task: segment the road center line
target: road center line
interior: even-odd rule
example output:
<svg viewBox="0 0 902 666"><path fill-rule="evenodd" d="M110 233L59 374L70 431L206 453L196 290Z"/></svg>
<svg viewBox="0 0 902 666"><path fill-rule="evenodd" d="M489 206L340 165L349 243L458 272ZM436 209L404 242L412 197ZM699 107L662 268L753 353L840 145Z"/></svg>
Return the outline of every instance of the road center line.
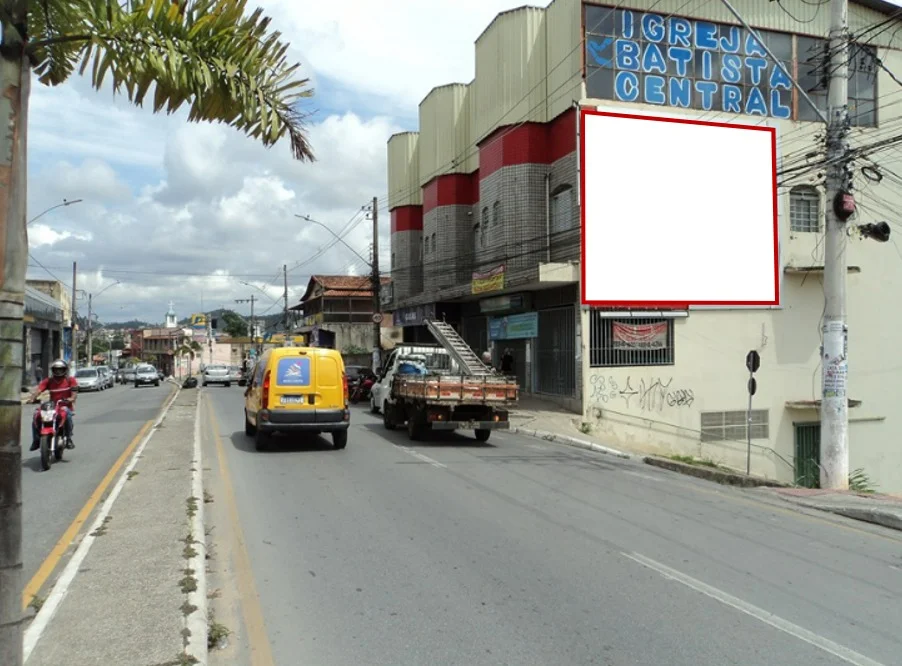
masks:
<svg viewBox="0 0 902 666"><path fill-rule="evenodd" d="M422 461L439 468L445 468L447 466L429 457L422 454L411 448L396 444L394 446L400 450Z"/></svg>
<svg viewBox="0 0 902 666"><path fill-rule="evenodd" d="M638 553L620 553L625 557L659 573L664 577L678 582L777 629L856 666L883 666L882 664L828 639L805 629L767 611L753 605L716 588Z"/></svg>
<svg viewBox="0 0 902 666"><path fill-rule="evenodd" d="M145 436L149 428L163 416L168 410L178 392L177 387L165 402L158 416L146 422L103 478L88 499L73 521L60 538L23 590L23 609L27 608L33 597L38 593L54 571L87 520L102 498L113 479Z"/></svg>
<svg viewBox="0 0 902 666"><path fill-rule="evenodd" d="M241 524L225 451L222 442L211 400L202 395L219 465L220 479L227 513L232 526L234 565L241 609L247 634L251 662L251 666L274 666L274 660L255 581L251 562Z"/></svg>

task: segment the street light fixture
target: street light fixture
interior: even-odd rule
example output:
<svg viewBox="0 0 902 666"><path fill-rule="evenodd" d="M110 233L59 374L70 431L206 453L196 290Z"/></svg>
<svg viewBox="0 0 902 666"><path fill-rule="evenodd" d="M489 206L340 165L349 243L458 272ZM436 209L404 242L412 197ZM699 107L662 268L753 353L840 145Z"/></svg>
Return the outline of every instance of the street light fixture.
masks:
<svg viewBox="0 0 902 666"><path fill-rule="evenodd" d="M26 225L27 226L46 214L56 209L63 207L67 207L74 204L81 203L84 199L79 199L69 200L63 199L63 202L54 206L48 208L27 222Z"/></svg>

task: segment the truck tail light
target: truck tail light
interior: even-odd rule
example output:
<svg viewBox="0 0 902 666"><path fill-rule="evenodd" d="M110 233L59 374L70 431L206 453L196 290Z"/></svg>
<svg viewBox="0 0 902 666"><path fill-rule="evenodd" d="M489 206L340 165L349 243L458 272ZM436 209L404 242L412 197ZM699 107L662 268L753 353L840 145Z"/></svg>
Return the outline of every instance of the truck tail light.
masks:
<svg viewBox="0 0 902 666"><path fill-rule="evenodd" d="M348 378L346 373L342 373L343 391L345 404L347 404L349 400L349 393Z"/></svg>
<svg viewBox="0 0 902 666"><path fill-rule="evenodd" d="M268 406L270 394L270 385L271 371L267 370L264 377L262 385L262 401L261 408L265 410Z"/></svg>

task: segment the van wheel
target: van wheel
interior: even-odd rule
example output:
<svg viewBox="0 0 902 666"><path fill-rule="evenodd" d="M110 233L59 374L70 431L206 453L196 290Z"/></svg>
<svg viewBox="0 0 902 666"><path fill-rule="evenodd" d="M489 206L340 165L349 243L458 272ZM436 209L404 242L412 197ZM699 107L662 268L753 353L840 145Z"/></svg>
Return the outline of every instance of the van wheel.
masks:
<svg viewBox="0 0 902 666"><path fill-rule="evenodd" d="M256 428L250 421L247 415L247 413L245 410L245 434L248 436L254 436L256 433Z"/></svg>
<svg viewBox="0 0 902 666"><path fill-rule="evenodd" d="M482 442L486 442L490 439L491 430L487 429L475 429L475 437L478 441Z"/></svg>
<svg viewBox="0 0 902 666"><path fill-rule="evenodd" d="M407 425L409 439L413 441L418 441L424 438L425 425L421 419L419 414L415 413L408 418Z"/></svg>
<svg viewBox="0 0 902 666"><path fill-rule="evenodd" d="M229 388L231 386L231 382L226 382L225 385L226 388Z"/></svg>
<svg viewBox="0 0 902 666"><path fill-rule="evenodd" d="M371 398L370 403L370 410L372 414L378 414L380 410L377 406L374 398Z"/></svg>
<svg viewBox="0 0 902 666"><path fill-rule="evenodd" d="M348 434L348 430L341 430L332 432L333 448L337 450L346 448L347 444Z"/></svg>
<svg viewBox="0 0 902 666"><path fill-rule="evenodd" d="M389 404L386 402L383 407L382 411L383 415L383 421L384 425L387 430L395 430L396 424L393 418Z"/></svg>
<svg viewBox="0 0 902 666"><path fill-rule="evenodd" d="M255 428L255 446L256 450L260 452L265 451L269 448L269 436L261 430L259 428Z"/></svg>

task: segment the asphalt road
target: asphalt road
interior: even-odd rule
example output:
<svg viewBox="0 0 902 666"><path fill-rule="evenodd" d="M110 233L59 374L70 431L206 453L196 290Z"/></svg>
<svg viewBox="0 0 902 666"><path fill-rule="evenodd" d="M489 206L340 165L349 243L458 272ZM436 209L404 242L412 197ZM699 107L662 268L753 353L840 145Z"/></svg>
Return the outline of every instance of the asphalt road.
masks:
<svg viewBox="0 0 902 666"><path fill-rule="evenodd" d="M219 602L220 615L235 633L219 663L299 665L502 664L665 664L669 666L897 664L902 650L902 541L898 533L754 499L753 492L721 487L635 463L515 435L495 433L485 446L469 436L451 436L440 442L411 443L403 432L389 432L363 408L355 408L348 449L334 452L326 439L288 442L274 452L258 453L243 432L241 390L207 389L221 443L207 442L205 464L219 493L214 507L234 496L237 525L224 523L227 512L220 506L214 531L241 534L230 558L238 579L224 595L239 611ZM241 551L246 548L248 571L242 571ZM217 447L227 466L217 464Z"/></svg>
<svg viewBox="0 0 902 666"><path fill-rule="evenodd" d="M51 552L109 470L146 423L157 416L164 401L175 387L165 382L159 387L135 388L129 385L118 385L101 392L82 393L79 397L74 418L76 450L65 451L63 462L54 464L48 472L41 471L39 452L28 452L31 442L31 420L36 406L23 404L21 441L23 449L22 483L23 489L23 545L24 583L28 582Z"/></svg>

